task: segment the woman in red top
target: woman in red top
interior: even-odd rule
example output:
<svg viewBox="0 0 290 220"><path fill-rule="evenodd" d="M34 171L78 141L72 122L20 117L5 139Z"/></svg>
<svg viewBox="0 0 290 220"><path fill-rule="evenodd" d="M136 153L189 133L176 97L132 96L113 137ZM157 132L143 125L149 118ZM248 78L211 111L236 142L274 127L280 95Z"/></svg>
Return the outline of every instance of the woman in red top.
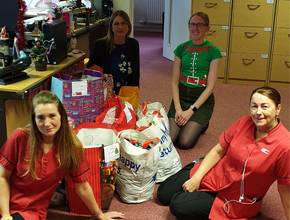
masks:
<svg viewBox="0 0 290 220"><path fill-rule="evenodd" d="M217 219L221 220L232 219L247 219L256 216L261 206L262 200L272 183L277 180L278 184L278 189L286 215L288 220L290 220L290 168L289 164L290 152L290 132L283 126L278 117L281 109L280 98L279 94L275 89L268 87L263 87L255 89L251 95L250 116L243 117L234 124L221 135L219 139L219 143L210 151L202 161L196 161L188 165L176 174L170 177L161 184L157 192L160 202L164 205L169 205L171 213L181 219Z"/></svg>
<svg viewBox="0 0 290 220"><path fill-rule="evenodd" d="M0 200L1 220L23 219L36 220L45 220L52 195L60 180L68 173L74 183L74 187L77 193L96 219L109 220L117 218L124 218L123 213L115 212L102 213L98 205L95 200L93 192L90 186L86 180L91 173L90 169L86 160L84 148L73 131L69 126L67 116L63 106L55 94L48 91L42 91L36 95L32 102L30 124L30 128L17 129L5 143L0 152Z"/></svg>

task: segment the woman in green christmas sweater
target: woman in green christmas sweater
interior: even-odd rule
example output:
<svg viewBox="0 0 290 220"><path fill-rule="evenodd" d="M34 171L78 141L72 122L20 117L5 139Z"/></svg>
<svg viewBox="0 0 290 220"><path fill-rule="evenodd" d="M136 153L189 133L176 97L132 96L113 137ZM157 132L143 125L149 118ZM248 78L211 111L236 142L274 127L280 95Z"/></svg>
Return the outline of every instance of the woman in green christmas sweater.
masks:
<svg viewBox="0 0 290 220"><path fill-rule="evenodd" d="M209 19L207 14L203 12L196 12L191 17L188 24L191 40L181 44L174 50L174 61L171 86L173 99L168 113L171 137L175 146L181 149L189 149L195 146L201 133L205 132L208 126L214 108L215 100L213 93L214 88L216 84L220 62L222 56L219 48L204 38L206 33L210 29L209 24Z"/></svg>

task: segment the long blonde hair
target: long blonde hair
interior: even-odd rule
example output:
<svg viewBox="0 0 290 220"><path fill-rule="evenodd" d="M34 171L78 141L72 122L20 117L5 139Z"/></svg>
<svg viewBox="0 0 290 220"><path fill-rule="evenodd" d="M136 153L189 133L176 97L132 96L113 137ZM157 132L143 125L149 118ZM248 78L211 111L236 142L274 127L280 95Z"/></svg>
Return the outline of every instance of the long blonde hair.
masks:
<svg viewBox="0 0 290 220"><path fill-rule="evenodd" d="M82 144L79 140L74 132L69 126L67 115L65 110L62 104L58 98L55 94L49 91L40 91L34 98L31 105L30 124L30 142L29 165L27 171L24 175L25 176L29 174L35 179L37 180L41 179L36 175L36 160L42 150L41 146L43 141L41 133L37 127L35 119L35 109L37 105L42 104L55 104L61 117L61 125L56 135L55 142L57 145L57 157L59 164L58 168L66 172L71 172L75 171L79 168L81 160L85 160L85 152ZM79 154L81 157L80 159Z"/></svg>
<svg viewBox="0 0 290 220"><path fill-rule="evenodd" d="M128 26L129 31L128 32L126 36L126 40L127 40L131 33L132 29L132 25L130 19L128 15L125 11L121 10L116 10L118 11L114 12L110 19L109 25L108 28L107 37L106 35L107 43L107 48L110 55L114 49L114 34L112 30L113 23L116 16L118 16L122 17L124 21L125 21Z"/></svg>

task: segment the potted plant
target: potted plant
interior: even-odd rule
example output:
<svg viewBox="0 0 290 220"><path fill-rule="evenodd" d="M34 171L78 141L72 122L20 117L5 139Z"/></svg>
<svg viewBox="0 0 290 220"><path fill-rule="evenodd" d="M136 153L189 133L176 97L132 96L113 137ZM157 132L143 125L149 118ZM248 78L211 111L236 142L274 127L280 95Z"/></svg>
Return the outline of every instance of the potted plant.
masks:
<svg viewBox="0 0 290 220"><path fill-rule="evenodd" d="M45 71L47 67L46 55L49 55L49 53L47 50L47 49L44 44L43 37L41 36L37 37L36 37L34 41L31 43L35 46L32 49L32 51L29 56L35 60L35 69L38 71Z"/></svg>

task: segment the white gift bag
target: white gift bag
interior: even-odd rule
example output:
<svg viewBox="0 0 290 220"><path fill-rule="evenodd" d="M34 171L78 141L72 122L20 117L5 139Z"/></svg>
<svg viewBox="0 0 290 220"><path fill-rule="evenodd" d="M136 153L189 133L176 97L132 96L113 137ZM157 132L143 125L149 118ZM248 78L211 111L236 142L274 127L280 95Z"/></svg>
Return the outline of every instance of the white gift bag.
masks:
<svg viewBox="0 0 290 220"><path fill-rule="evenodd" d="M139 120L145 116L157 115L161 121L164 125L167 130L169 131L169 122L168 117L161 103L160 102L156 102L147 104L146 102L143 102L141 106L141 110L140 107L137 112L137 119Z"/></svg>
<svg viewBox="0 0 290 220"><path fill-rule="evenodd" d="M148 137L140 132L135 130L130 129L128 130L124 130L119 133L120 143L120 156L117 174L116 189L122 201L129 203L139 203L147 201L153 198L153 194L155 186L155 182L157 173L158 160L160 156L160 144L159 140L152 140L152 144L148 145L152 148L149 150L137 147L130 143L128 140L136 140L143 145L147 140L148 142Z"/></svg>
<svg viewBox="0 0 290 220"><path fill-rule="evenodd" d="M182 167L180 157L178 153L171 140L169 132L164 125L159 119L157 115L153 115L149 116L145 116L137 121L137 127L148 127L140 132L144 134L151 139L156 137L160 139L161 149L161 154L158 163L158 168L156 180L157 183L162 182L170 176L178 172Z"/></svg>

